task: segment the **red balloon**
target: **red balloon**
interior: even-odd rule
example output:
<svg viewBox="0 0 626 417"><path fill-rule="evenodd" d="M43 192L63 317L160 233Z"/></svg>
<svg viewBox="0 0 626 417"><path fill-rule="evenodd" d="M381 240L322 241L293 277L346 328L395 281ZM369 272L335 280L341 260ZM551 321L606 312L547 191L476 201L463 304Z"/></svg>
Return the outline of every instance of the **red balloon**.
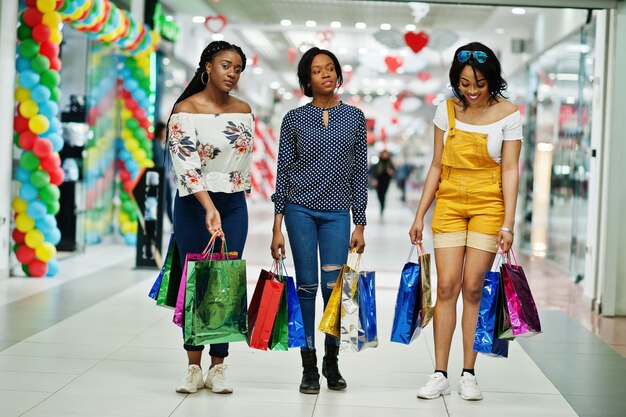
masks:
<svg viewBox="0 0 626 417"><path fill-rule="evenodd" d="M18 244L24 244L25 242L25 236L26 234L20 231L16 228L12 230L12 237L14 241Z"/></svg>
<svg viewBox="0 0 626 417"><path fill-rule="evenodd" d="M21 245L16 249L15 254L18 261L22 264L28 264L35 259L35 251L31 248L26 245Z"/></svg>
<svg viewBox="0 0 626 417"><path fill-rule="evenodd" d="M154 132L152 132L148 131L146 135L148 139L153 140L154 138Z"/></svg>
<svg viewBox="0 0 626 417"><path fill-rule="evenodd" d="M23 19L26 25L32 27L34 27L41 23L43 17L42 13L38 11L35 7L30 7L25 10L23 15Z"/></svg>
<svg viewBox="0 0 626 417"><path fill-rule="evenodd" d="M76 20L80 21L86 19L90 12L93 9L89 8Z"/></svg>
<svg viewBox="0 0 626 417"><path fill-rule="evenodd" d="M47 140L42 138L38 138L34 143L33 147L33 151L38 158L44 158L48 156L52 153L53 149L52 143Z"/></svg>
<svg viewBox="0 0 626 417"><path fill-rule="evenodd" d="M133 189L133 186L132 181L129 180L129 181L123 183L123 187L126 192L131 193L132 193Z"/></svg>
<svg viewBox="0 0 626 417"><path fill-rule="evenodd" d="M138 106L137 102L132 99L128 99L125 103L127 108L132 111L133 111L138 108Z"/></svg>
<svg viewBox="0 0 626 417"><path fill-rule="evenodd" d="M25 3L27 7L36 7L37 3L37 0L26 0Z"/></svg>
<svg viewBox="0 0 626 417"><path fill-rule="evenodd" d="M60 166L60 158L57 153L53 153L44 158L40 160L40 165L48 174L52 176L54 171L56 171Z"/></svg>
<svg viewBox="0 0 626 417"><path fill-rule="evenodd" d="M41 43L40 48L40 53L45 56L49 58L50 61L54 58L58 58L59 54L59 46L55 43L50 41L46 41Z"/></svg>
<svg viewBox="0 0 626 417"><path fill-rule="evenodd" d="M130 174L129 172L125 170L121 170L119 175L122 182L126 182L130 180L131 178Z"/></svg>
<svg viewBox="0 0 626 417"><path fill-rule="evenodd" d="M57 0L57 1L56 5L55 10L59 10L63 5L65 0Z"/></svg>
<svg viewBox="0 0 626 417"><path fill-rule="evenodd" d="M57 57L53 57L55 58L50 59L50 69L57 71L60 71L62 67L62 61Z"/></svg>
<svg viewBox="0 0 626 417"><path fill-rule="evenodd" d="M37 141L39 137L35 134L28 130L23 132L19 135L18 142L21 148L25 150L32 150L34 145L35 141Z"/></svg>
<svg viewBox="0 0 626 417"><path fill-rule="evenodd" d="M49 27L45 24L41 23L33 28L32 32L32 36L34 40L41 43L49 40L51 35L51 32Z"/></svg>
<svg viewBox="0 0 626 417"><path fill-rule="evenodd" d="M143 119L139 121L141 122L139 123L142 128L148 130L151 124L149 120L147 119Z"/></svg>
<svg viewBox="0 0 626 417"><path fill-rule="evenodd" d="M145 112L143 108L139 107L133 111L133 115L135 119L140 120L145 119Z"/></svg>
<svg viewBox="0 0 626 417"><path fill-rule="evenodd" d="M28 130L28 121L30 120L25 118L20 115L16 115L14 118L14 130L17 132L21 133Z"/></svg>
<svg viewBox="0 0 626 417"><path fill-rule="evenodd" d="M31 277L42 277L46 275L47 271L47 264L37 259L33 259L28 265L28 271Z"/></svg>
<svg viewBox="0 0 626 417"><path fill-rule="evenodd" d="M63 183L64 179L64 172L61 168L57 168L51 173L49 173L50 177L50 183L59 186Z"/></svg>

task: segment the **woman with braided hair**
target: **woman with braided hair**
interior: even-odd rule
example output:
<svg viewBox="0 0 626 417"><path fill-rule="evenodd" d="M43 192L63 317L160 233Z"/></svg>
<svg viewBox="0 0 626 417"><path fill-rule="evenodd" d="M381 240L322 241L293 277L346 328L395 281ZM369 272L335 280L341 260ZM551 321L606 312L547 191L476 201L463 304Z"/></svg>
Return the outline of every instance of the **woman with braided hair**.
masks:
<svg viewBox="0 0 626 417"><path fill-rule="evenodd" d="M175 198L173 226L182 264L188 253L201 253L214 232L220 237L228 236L228 249L242 255L248 230L248 216L245 195L250 189L250 167L253 145L254 121L250 106L245 102L229 94L235 88L246 65L246 57L240 47L223 41L216 41L209 44L202 52L198 68L193 78L174 106L168 124L168 147L177 184L177 193ZM233 389L226 381L224 360L228 355L228 343L210 345L211 364L205 382L201 366L202 352L205 346L184 345L188 358L188 369L183 383L176 391L182 393L194 393L199 389L205 387L216 393L232 393ZM217 247L222 245L218 240Z"/></svg>

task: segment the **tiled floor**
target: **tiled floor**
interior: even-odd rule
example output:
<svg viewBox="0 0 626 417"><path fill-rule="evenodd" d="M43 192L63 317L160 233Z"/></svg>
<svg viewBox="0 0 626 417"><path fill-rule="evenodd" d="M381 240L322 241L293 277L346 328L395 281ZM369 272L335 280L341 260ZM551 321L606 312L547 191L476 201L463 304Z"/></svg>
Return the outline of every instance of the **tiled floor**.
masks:
<svg viewBox="0 0 626 417"><path fill-rule="evenodd" d="M90 249L86 256L68 258L62 262L63 274L52 280L11 279L0 283L0 416L205 416L375 416L393 414L398 417L419 415L434 416L576 416L572 402L581 415L593 415L593 406L606 392L589 391L586 399L574 381L565 386L573 364L588 372L595 362L581 362L581 354L594 359L600 354L609 357L615 367L623 366L625 361L590 334L586 342L548 339L549 333L512 345L509 359L480 358L477 366L480 383L485 395L484 402L462 401L455 392L461 367L460 335L455 335L449 368L454 392L444 399L426 401L415 398L416 389L433 369L432 325L410 346L389 343L389 337L399 273L409 249L407 231L413 214L394 201L397 195L392 194L390 208L384 221L378 219L376 202L372 200L366 236L368 247L361 266L376 271L380 347L357 353L342 353L339 364L350 386L346 392L332 392L324 388L318 396L302 395L297 392L300 375L299 352L267 352L252 350L243 343L231 344L228 374L235 387L234 395L216 395L204 390L189 396L174 393L174 389L184 375L186 360L181 344L180 330L171 323L172 311L157 307L146 297L156 271L132 269L133 252L128 248L110 245ZM250 295L260 269L270 265L269 246L272 212L267 204L251 204L250 235L246 249ZM545 318L557 328L570 327L573 333L584 328L557 312L547 312ZM617 391L625 385L618 374L610 377ZM551 285L561 285L564 278L556 276ZM602 375L606 362L601 362L597 371ZM543 284L533 278L532 289ZM561 356L563 351L574 356Z"/></svg>

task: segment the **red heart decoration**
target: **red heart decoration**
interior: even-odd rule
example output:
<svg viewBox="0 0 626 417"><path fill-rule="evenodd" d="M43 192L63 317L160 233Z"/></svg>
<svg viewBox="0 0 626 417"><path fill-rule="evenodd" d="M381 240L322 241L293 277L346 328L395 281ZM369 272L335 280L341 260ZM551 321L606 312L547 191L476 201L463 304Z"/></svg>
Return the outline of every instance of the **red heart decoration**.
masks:
<svg viewBox="0 0 626 417"><path fill-rule="evenodd" d="M418 72L417 74L417 78L424 82L428 81L431 77L431 74L427 72Z"/></svg>
<svg viewBox="0 0 626 417"><path fill-rule="evenodd" d="M412 32L407 32L404 36L405 42L411 49L415 53L419 52L429 43L429 38L428 34L422 31L418 33Z"/></svg>
<svg viewBox="0 0 626 417"><path fill-rule="evenodd" d="M384 61L387 66L388 70L391 74L395 74L400 67L401 67L403 63L403 59L401 57L391 56L387 56Z"/></svg>
<svg viewBox="0 0 626 417"><path fill-rule="evenodd" d="M220 33L226 26L227 22L227 18L223 15L212 15L206 16L204 24L207 30L213 33Z"/></svg>

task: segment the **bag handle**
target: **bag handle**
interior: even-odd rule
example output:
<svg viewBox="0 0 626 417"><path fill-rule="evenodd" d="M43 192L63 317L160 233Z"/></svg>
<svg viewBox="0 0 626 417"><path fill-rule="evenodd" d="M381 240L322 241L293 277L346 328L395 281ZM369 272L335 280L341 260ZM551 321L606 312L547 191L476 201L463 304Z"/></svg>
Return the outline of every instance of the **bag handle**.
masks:
<svg viewBox="0 0 626 417"><path fill-rule="evenodd" d="M510 248L508 252L504 253L504 258L507 263L510 267L517 268L519 265L516 259L515 254L512 248ZM511 256L513 259L513 264L511 261ZM510 252L510 257L509 255Z"/></svg>
<svg viewBox="0 0 626 417"><path fill-rule="evenodd" d="M491 268L490 271L493 272L497 272L499 267L502 262L503 258L506 258L506 254L505 254L500 250L502 249L498 249L498 251Z"/></svg>
<svg viewBox="0 0 626 417"><path fill-rule="evenodd" d="M417 262L419 265L419 257L420 257L426 254L422 244L420 243L418 244L412 244L407 260L407 263L411 262L411 259L416 248L417 248L418 256L418 262Z"/></svg>
<svg viewBox="0 0 626 417"><path fill-rule="evenodd" d="M350 250L348 257L347 264L349 267L355 271L359 270L362 254L358 254L354 248Z"/></svg>
<svg viewBox="0 0 626 417"><path fill-rule="evenodd" d="M213 253L214 248L217 237L217 232L212 234L212 235L207 245L202 253L204 260L208 260L210 258L210 254ZM221 236L221 243L222 241L220 253L224 259L226 259L227 247L225 236Z"/></svg>

